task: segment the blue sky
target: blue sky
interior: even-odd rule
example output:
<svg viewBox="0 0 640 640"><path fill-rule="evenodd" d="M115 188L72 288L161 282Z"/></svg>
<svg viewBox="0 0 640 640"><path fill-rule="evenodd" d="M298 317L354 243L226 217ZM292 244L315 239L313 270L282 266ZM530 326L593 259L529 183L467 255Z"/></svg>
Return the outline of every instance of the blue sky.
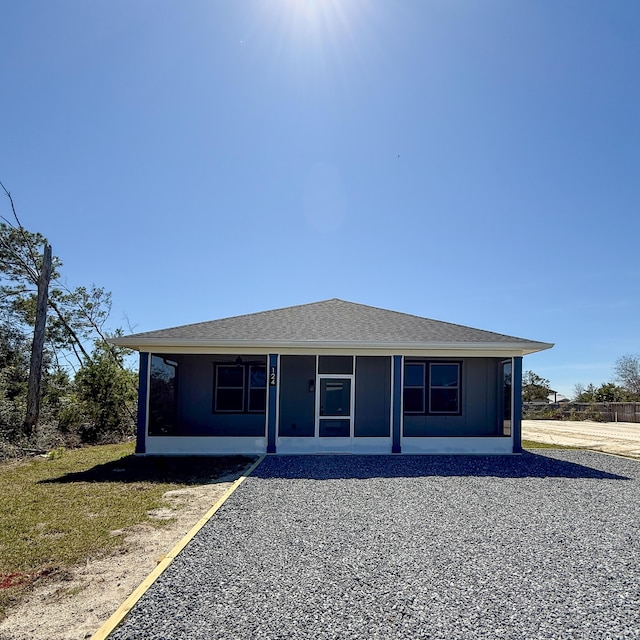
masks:
<svg viewBox="0 0 640 640"><path fill-rule="evenodd" d="M61 1L4 0L0 28L1 137L0 179L11 191L24 225L49 237L70 286L94 283L113 292L112 325L143 331L335 297L556 344L554 349L527 357L524 366L549 379L554 389L570 396L575 383L608 382L617 357L639 353L640 75L640 3L635 0L473 0L415 0Z"/></svg>

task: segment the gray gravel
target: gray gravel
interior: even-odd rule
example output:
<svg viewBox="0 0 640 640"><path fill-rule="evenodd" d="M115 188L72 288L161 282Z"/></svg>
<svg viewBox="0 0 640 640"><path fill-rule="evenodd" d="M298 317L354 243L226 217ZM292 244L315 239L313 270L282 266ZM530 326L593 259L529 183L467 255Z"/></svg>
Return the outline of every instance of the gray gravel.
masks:
<svg viewBox="0 0 640 640"><path fill-rule="evenodd" d="M640 638L640 462L584 451L555 451L510 457L382 456L270 457L247 479L139 602L111 639L246 638L256 639L483 638Z"/></svg>

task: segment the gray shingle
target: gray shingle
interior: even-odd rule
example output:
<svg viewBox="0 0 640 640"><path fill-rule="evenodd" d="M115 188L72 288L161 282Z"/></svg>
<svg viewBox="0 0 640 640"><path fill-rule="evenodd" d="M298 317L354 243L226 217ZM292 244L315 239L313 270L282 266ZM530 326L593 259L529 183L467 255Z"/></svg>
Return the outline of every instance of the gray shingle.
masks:
<svg viewBox="0 0 640 640"><path fill-rule="evenodd" d="M267 342L340 342L369 344L373 343L460 344L484 344L509 343L536 344L534 341L369 306L336 299L324 301L159 330L135 334L126 338L157 339L162 342L179 341L209 342L214 343L218 341ZM544 343L538 343L541 349L550 346Z"/></svg>

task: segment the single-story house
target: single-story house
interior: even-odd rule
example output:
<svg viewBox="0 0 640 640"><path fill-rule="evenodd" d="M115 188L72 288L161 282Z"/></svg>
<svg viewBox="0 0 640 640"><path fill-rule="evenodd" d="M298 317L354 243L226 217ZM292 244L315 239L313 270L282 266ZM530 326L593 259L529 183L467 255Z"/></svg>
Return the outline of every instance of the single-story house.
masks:
<svg viewBox="0 0 640 640"><path fill-rule="evenodd" d="M551 404L566 403L570 403L570 398L569 398L558 392L552 390L547 397L547 401Z"/></svg>
<svg viewBox="0 0 640 640"><path fill-rule="evenodd" d="M504 454L521 452L521 384L523 356L549 348L553 345L335 299L115 338L112 343L140 351L137 454L372 453L458 453Z"/></svg>

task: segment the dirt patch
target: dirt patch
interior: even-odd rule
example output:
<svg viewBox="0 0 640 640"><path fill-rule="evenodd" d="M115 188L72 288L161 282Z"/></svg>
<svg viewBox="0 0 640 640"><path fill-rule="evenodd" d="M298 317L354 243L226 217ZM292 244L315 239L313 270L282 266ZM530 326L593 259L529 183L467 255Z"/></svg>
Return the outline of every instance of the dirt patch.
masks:
<svg viewBox="0 0 640 640"><path fill-rule="evenodd" d="M83 640L92 636L155 567L159 561L198 521L229 488L237 476L228 476L221 482L195 486L168 492L164 495L171 507L150 512L150 517L166 522L159 528L146 523L126 530L113 531L111 535L123 537L123 550L104 558L90 560L84 565L58 575L49 577L40 584L36 584L28 597L18 606L9 610L7 616L0 624L0 640Z"/></svg>
<svg viewBox="0 0 640 640"><path fill-rule="evenodd" d="M522 420L522 438L546 444L572 446L632 457L640 459L640 424L617 422L602 423L583 421Z"/></svg>

